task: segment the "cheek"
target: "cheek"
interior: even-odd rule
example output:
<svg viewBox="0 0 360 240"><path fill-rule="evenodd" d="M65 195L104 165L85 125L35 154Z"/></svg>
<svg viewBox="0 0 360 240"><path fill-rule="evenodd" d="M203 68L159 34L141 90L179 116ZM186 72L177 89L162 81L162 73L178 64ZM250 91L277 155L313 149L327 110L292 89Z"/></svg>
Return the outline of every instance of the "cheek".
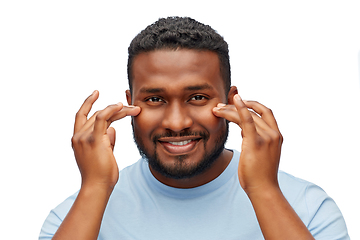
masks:
<svg viewBox="0 0 360 240"><path fill-rule="evenodd" d="M153 109L150 110L142 107L142 110L138 116L134 117L133 124L135 130L139 135L139 136L144 138L148 137L150 138L153 133L161 128L162 122L164 118L164 112L160 109L155 110ZM197 107L188 109L189 116L192 118L194 125L193 127L199 126L207 130L210 134L218 133L226 127L226 123L225 119L217 117L212 113L213 106L209 106L207 107Z"/></svg>
<svg viewBox="0 0 360 240"><path fill-rule="evenodd" d="M203 127L208 131L211 133L217 133L222 129L226 127L226 123L225 119L221 118L215 116L212 111L213 107L211 105L211 107L192 110L192 114L194 121L195 122Z"/></svg>
<svg viewBox="0 0 360 240"><path fill-rule="evenodd" d="M153 132L161 123L161 119L162 114L160 111L152 110L150 111L145 108L142 108L142 110L139 115L135 116L133 121L134 129L142 136L147 136Z"/></svg>

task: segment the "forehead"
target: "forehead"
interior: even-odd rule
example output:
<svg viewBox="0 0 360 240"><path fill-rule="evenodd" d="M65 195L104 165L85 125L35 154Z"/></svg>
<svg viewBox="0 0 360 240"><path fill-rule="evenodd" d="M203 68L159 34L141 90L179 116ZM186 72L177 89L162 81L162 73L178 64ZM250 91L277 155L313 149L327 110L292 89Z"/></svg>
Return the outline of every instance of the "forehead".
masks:
<svg viewBox="0 0 360 240"><path fill-rule="evenodd" d="M143 88L156 88L161 87L167 89L180 89L185 88L190 85L207 85L211 86L219 91L225 91L223 81L220 72L220 64L218 56L216 53L209 51L204 51L184 49L179 49L177 50L158 50L142 53L135 57L133 64L132 73L133 79L132 83L133 93L136 94Z"/></svg>

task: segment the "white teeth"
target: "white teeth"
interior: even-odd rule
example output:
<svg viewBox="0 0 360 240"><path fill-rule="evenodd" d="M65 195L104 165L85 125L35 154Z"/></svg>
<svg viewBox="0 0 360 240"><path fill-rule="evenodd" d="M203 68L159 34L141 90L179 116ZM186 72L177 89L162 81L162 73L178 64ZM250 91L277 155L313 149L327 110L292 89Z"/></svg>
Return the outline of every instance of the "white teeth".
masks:
<svg viewBox="0 0 360 240"><path fill-rule="evenodd" d="M191 140L186 140L188 141L174 142L169 142L170 144L175 145L185 145L191 142Z"/></svg>

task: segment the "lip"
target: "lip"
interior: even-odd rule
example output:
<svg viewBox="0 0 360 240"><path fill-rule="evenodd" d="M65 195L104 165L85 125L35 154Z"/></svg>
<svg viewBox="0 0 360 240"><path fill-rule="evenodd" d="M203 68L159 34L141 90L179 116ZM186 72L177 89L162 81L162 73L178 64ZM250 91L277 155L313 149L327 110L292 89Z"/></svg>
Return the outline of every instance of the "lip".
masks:
<svg viewBox="0 0 360 240"><path fill-rule="evenodd" d="M167 138L159 139L158 141L163 147L167 152L173 155L179 155L188 154L196 149L196 147L201 139L202 138L193 138L195 137L188 138L185 137L181 138Z"/></svg>

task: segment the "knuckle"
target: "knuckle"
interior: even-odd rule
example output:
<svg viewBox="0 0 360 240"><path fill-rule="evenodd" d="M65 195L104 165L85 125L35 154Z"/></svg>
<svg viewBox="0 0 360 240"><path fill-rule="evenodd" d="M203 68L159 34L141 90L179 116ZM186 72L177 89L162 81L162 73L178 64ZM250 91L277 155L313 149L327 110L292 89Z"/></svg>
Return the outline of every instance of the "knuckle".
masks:
<svg viewBox="0 0 360 240"><path fill-rule="evenodd" d="M75 119L77 119L83 115L81 112L82 111L78 111L75 115Z"/></svg>
<svg viewBox="0 0 360 240"><path fill-rule="evenodd" d="M280 136L279 140L280 144L282 144L284 140L284 138L282 134L280 132L279 134L279 138Z"/></svg>
<svg viewBox="0 0 360 240"><path fill-rule="evenodd" d="M95 118L97 122L98 121L102 121L104 118L104 114L100 113L98 114L97 114Z"/></svg>
<svg viewBox="0 0 360 240"><path fill-rule="evenodd" d="M263 115L268 116L273 116L273 112L272 109L268 108L264 106L263 107L261 110L261 116L265 116Z"/></svg>
<svg viewBox="0 0 360 240"><path fill-rule="evenodd" d="M78 146L79 140L79 134L73 134L75 135L71 138L71 142L73 149L77 144Z"/></svg>
<svg viewBox="0 0 360 240"><path fill-rule="evenodd" d="M97 110L99 111L94 112L93 116L97 117L100 113L102 111Z"/></svg>
<svg viewBox="0 0 360 240"><path fill-rule="evenodd" d="M114 104L110 104L112 105L108 105L104 110L106 109L110 109L118 107L118 105Z"/></svg>
<svg viewBox="0 0 360 240"><path fill-rule="evenodd" d="M271 133L271 136L272 142L278 143L282 143L283 139L283 138L280 132L279 132L275 130L274 129Z"/></svg>
<svg viewBox="0 0 360 240"><path fill-rule="evenodd" d="M97 111L94 115L96 116L96 120L99 121L107 120L107 118L109 114L109 112L114 111L111 109L113 109L118 106L114 104L108 106L104 109L100 111Z"/></svg>
<svg viewBox="0 0 360 240"><path fill-rule="evenodd" d="M91 143L93 142L93 138L92 135L84 134L80 134L78 133L74 135L71 139L72 146L85 145L83 144Z"/></svg>
<svg viewBox="0 0 360 240"><path fill-rule="evenodd" d="M84 135L81 135L79 138L78 143L82 144L82 145L90 141L88 141L88 135L87 137L84 133Z"/></svg>
<svg viewBox="0 0 360 240"><path fill-rule="evenodd" d="M254 120L252 116L250 115L245 117L244 118L244 122L251 124L255 123L254 122Z"/></svg>
<svg viewBox="0 0 360 240"><path fill-rule="evenodd" d="M103 109L102 111L100 111L96 112L95 116L95 120L97 121L101 121L106 120L106 111L105 113Z"/></svg>
<svg viewBox="0 0 360 240"><path fill-rule="evenodd" d="M274 130L272 130L271 133L273 138L275 139L279 139L280 137L280 133L278 131Z"/></svg>
<svg viewBox="0 0 360 240"><path fill-rule="evenodd" d="M266 108L266 113L269 114L273 115L273 113L272 109L268 108Z"/></svg>

